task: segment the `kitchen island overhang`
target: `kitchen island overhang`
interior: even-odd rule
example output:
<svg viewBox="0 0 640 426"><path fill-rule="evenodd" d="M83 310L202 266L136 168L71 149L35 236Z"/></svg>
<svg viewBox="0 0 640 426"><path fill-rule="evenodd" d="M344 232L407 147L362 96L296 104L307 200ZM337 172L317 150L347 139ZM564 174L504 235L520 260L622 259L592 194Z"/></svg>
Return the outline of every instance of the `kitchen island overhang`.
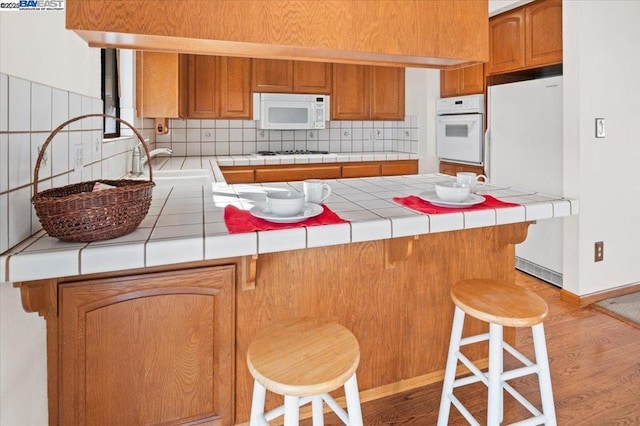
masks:
<svg viewBox="0 0 640 426"><path fill-rule="evenodd" d="M519 202L521 206L495 210L433 215L404 212L379 201L388 201L399 185L416 190L451 177L440 175L415 176L330 181L335 193L330 206L351 223L345 224L217 236L187 236L145 241L145 264L138 267L59 278L24 280L20 283L26 310L43 312L51 330L59 325L56 312L58 287L102 276L146 274L155 271L183 270L213 264L235 266L234 345L234 380L229 386L235 396L234 423L247 421L251 399L251 379L244 361L248 344L258 331L274 321L293 316L325 316L340 322L354 332L360 344L362 356L358 374L363 401L441 380L445 362L453 310L449 295L450 286L458 280L472 278L495 279L515 283L515 244L523 241L531 221L577 213L577 203L563 198L524 193L508 188L491 188L492 193L510 194L510 200ZM261 185L234 186L213 188L224 199L243 193L256 195ZM48 335L50 358L57 358L57 337ZM79 270L90 247L75 249ZM185 191L170 192L163 205L170 206L171 194L184 201L188 198ZM485 358L485 350L473 348L469 356L473 359ZM50 392L58 374L49 363ZM105 244L99 251L125 249L119 244ZM161 246L166 259L179 261L159 264ZM473 323L469 330L475 332L483 330L481 323ZM252 250L242 253L240 241L246 242ZM198 252L201 258L189 259L184 254ZM274 186L295 187L299 183L282 183ZM229 253L210 259L206 253ZM43 256L27 249L25 256ZM202 204L203 218L209 204ZM199 243L198 251L188 248ZM367 199L366 194L374 194L375 199ZM92 265L88 256L85 265Z"/></svg>

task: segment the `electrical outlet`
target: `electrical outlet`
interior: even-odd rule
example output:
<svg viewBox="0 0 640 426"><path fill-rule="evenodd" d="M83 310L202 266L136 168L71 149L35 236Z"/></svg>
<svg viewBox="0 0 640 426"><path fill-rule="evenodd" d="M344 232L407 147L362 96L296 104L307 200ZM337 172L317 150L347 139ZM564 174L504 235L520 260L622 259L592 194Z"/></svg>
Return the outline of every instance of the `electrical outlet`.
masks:
<svg viewBox="0 0 640 426"><path fill-rule="evenodd" d="M604 251L604 245L603 241L600 241L595 243L594 250L594 262L598 262L603 261Z"/></svg>
<svg viewBox="0 0 640 426"><path fill-rule="evenodd" d="M605 129L604 118L596 118L595 121L596 131L595 129L596 137L597 138L604 138L605 136Z"/></svg>
<svg viewBox="0 0 640 426"><path fill-rule="evenodd" d="M384 138L384 134L382 129L374 129L374 136L375 140L381 140Z"/></svg>
<svg viewBox="0 0 640 426"><path fill-rule="evenodd" d="M73 162L74 166L74 172L80 172L82 171L83 163L83 145L81 144L76 144L75 143L74 148L75 157Z"/></svg>
<svg viewBox="0 0 640 426"><path fill-rule="evenodd" d="M43 154L41 162L42 166L46 166L48 161L48 154L45 150L45 153ZM37 151L38 157L43 146L39 145L37 147Z"/></svg>

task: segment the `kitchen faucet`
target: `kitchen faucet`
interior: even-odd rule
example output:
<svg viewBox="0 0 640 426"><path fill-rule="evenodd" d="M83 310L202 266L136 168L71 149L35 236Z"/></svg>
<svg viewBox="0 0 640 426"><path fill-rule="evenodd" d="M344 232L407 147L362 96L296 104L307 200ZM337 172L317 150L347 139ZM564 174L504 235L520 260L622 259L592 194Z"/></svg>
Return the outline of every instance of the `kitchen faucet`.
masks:
<svg viewBox="0 0 640 426"><path fill-rule="evenodd" d="M173 150L166 148L160 148L150 151L149 156L141 156L141 148L142 144L140 143L133 148L132 159L132 168L131 173L137 176L141 175L144 170L144 166L152 159L158 155L162 154L167 155L173 155Z"/></svg>

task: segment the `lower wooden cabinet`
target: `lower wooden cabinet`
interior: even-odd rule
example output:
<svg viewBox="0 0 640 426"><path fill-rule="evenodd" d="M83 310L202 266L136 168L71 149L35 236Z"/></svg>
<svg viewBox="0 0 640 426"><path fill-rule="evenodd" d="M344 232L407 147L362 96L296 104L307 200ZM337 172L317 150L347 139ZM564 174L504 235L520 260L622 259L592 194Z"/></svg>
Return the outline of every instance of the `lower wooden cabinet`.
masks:
<svg viewBox="0 0 640 426"><path fill-rule="evenodd" d="M453 163L441 161L439 169L440 173L442 173L450 175L455 176L457 172L473 172L479 175L484 174L484 170L482 166L469 165L465 164L457 163Z"/></svg>
<svg viewBox="0 0 640 426"><path fill-rule="evenodd" d="M234 372L234 292L235 266L229 265L59 284L59 421L53 424L66 425L122 425L193 424L233 425Z"/></svg>
<svg viewBox="0 0 640 426"><path fill-rule="evenodd" d="M342 177L346 178L357 177L366 177L381 176L381 164L375 163L354 163L342 166Z"/></svg>
<svg viewBox="0 0 640 426"><path fill-rule="evenodd" d="M239 183L295 181L314 178L323 179L349 178L416 174L418 170L418 160L398 160L394 161L381 161L363 162L306 164L261 166L221 166L220 168L225 178L226 182L230 184Z"/></svg>

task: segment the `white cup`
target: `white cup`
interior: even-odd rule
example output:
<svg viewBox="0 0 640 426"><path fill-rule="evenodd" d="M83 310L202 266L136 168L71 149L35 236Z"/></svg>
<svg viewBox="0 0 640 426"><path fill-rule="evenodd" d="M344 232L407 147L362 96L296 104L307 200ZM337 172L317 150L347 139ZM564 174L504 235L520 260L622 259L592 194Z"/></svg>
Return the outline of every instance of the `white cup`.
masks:
<svg viewBox="0 0 640 426"><path fill-rule="evenodd" d="M470 193L476 193L477 187L486 185L487 179L485 175L478 175L472 172L456 172L456 182L462 184L468 184L470 187Z"/></svg>
<svg viewBox="0 0 640 426"><path fill-rule="evenodd" d="M323 181L319 179L309 179L304 181L303 182L303 191L305 195L305 201L307 202L319 204L323 202L330 196L331 192L331 187Z"/></svg>

